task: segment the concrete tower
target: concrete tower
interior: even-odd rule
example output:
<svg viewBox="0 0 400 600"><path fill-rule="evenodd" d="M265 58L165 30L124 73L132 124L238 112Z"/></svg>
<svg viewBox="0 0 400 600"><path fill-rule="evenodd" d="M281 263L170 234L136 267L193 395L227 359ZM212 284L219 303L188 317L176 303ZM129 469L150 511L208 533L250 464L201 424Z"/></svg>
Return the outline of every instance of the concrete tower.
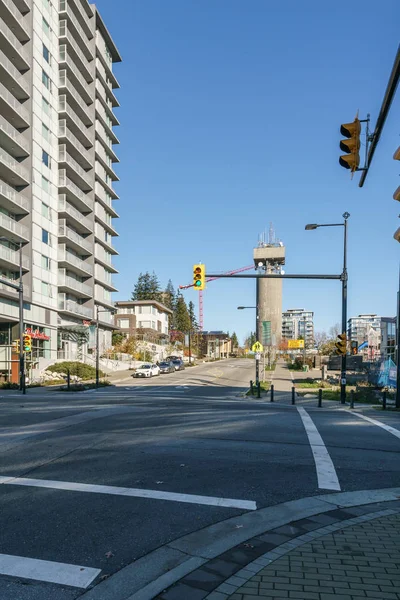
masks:
<svg viewBox="0 0 400 600"><path fill-rule="evenodd" d="M282 279L259 279L259 296L258 300L259 310L259 319L258 324L257 339L267 346L271 346L278 348L282 339ZM271 227L268 243L262 237L253 252L253 256L256 269L269 273L280 273L283 265L285 264L285 248L282 242L275 240L275 236Z"/></svg>

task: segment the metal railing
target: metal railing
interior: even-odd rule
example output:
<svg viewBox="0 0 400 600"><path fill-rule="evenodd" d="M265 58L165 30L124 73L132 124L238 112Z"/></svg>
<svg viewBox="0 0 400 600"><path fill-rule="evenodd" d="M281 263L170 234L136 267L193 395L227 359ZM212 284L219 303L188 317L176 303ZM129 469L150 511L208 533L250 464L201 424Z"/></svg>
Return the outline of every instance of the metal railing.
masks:
<svg viewBox="0 0 400 600"><path fill-rule="evenodd" d="M83 52L88 58L93 59L93 53L89 46L89 39L86 33L81 26L74 14L71 8L70 8L65 0L60 0L60 17L62 17L62 13L66 13L70 22L71 22L78 33L82 42L83 48L82 47ZM61 8L61 3L63 4L63 8ZM79 43L78 39L77 41L78 45Z"/></svg>
<svg viewBox="0 0 400 600"><path fill-rule="evenodd" d="M59 163L65 162L78 174L87 185L89 189L93 189L93 187L89 180L89 175L73 157L68 153L66 149L66 145L59 145Z"/></svg>
<svg viewBox="0 0 400 600"><path fill-rule="evenodd" d="M17 235L26 240L30 240L29 229L25 226L5 215L0 212L0 227L1 227Z"/></svg>
<svg viewBox="0 0 400 600"><path fill-rule="evenodd" d="M84 114L87 119L92 125L94 121L93 115L92 117L87 110L87 104L80 92L74 84L72 80L68 76L67 72L64 68L63 70L59 71L59 87L67 89L71 96L79 106L79 108Z"/></svg>
<svg viewBox="0 0 400 600"><path fill-rule="evenodd" d="M91 149L86 149L71 131L68 129L67 124L65 119L59 121L59 137L65 137L73 146L87 162L92 167L94 160L94 153Z"/></svg>
<svg viewBox="0 0 400 600"><path fill-rule="evenodd" d="M23 134L19 133L17 129L16 129L0 114L0 129L4 131L8 136L14 140L16 144L20 146L29 155L30 152L29 147L29 141L25 138Z"/></svg>
<svg viewBox="0 0 400 600"><path fill-rule="evenodd" d="M29 171L24 165L20 163L4 149L0 147L0 161L7 165L13 172L17 174L29 184L30 178Z"/></svg>
<svg viewBox="0 0 400 600"><path fill-rule="evenodd" d="M78 245L85 249L91 254L93 250L93 244L86 241L86 239L81 236L65 224L59 223L59 236L68 238L69 240L73 241Z"/></svg>
<svg viewBox="0 0 400 600"><path fill-rule="evenodd" d="M72 180L67 177L65 168L59 171L59 187L65 187L74 195L86 205L92 212L94 203L92 199L75 184Z"/></svg>
<svg viewBox="0 0 400 600"><path fill-rule="evenodd" d="M30 115L27 109L7 90L4 85L0 81L0 96L4 98L7 102L20 117L29 125L30 123Z"/></svg>
<svg viewBox="0 0 400 600"><path fill-rule="evenodd" d="M0 20L0 30L14 48L19 55L23 58L29 67L30 63L29 54L27 51L8 27L3 20Z"/></svg>
<svg viewBox="0 0 400 600"><path fill-rule="evenodd" d="M18 84L25 92L28 98L30 96L29 85L20 72L0 49L0 62L2 65L10 74Z"/></svg>
<svg viewBox="0 0 400 600"><path fill-rule="evenodd" d="M82 19L82 23L85 23L85 26L81 26L85 28L88 39L93 39L94 35L91 29L88 24L89 18L87 12L83 13L81 2L78 0L73 2L74 5L79 12ZM60 12L66 11L67 5L68 7L69 1L67 0L59 0L59 8Z"/></svg>
<svg viewBox="0 0 400 600"><path fill-rule="evenodd" d="M67 20L62 20L59 24L59 36L67 39L68 43L74 51L81 62L81 64L89 77L88 78L91 82L94 81L94 64L93 57L89 60L82 51L79 47L74 38L71 32L68 28Z"/></svg>
<svg viewBox="0 0 400 600"><path fill-rule="evenodd" d="M76 220L84 226L90 231L94 230L93 229L93 221L84 215L74 207L68 203L64 195L60 194L58 204L58 212L64 212Z"/></svg>
<svg viewBox="0 0 400 600"><path fill-rule="evenodd" d="M88 317L86 318L93 319L93 309L83 306L72 300L62 299L59 298L58 303L58 310L63 311L69 312L83 316Z"/></svg>
<svg viewBox="0 0 400 600"><path fill-rule="evenodd" d="M65 250L60 250L59 248L58 253L58 262L66 262L75 267L83 271L93 275L93 265L87 262L80 259L69 252Z"/></svg>
<svg viewBox="0 0 400 600"><path fill-rule="evenodd" d="M72 289L76 291L86 295L93 298L93 286L90 286L82 282L80 282L71 277L67 275L60 275L59 273L58 280L58 286L67 286Z"/></svg>
<svg viewBox="0 0 400 600"><path fill-rule="evenodd" d="M28 41L30 38L30 34L29 36L27 24L25 18L22 14L17 8L13 1L11 0L2 0L4 5L7 6L7 7L9 11L14 17L19 24L19 25L24 31L25 35Z"/></svg>
<svg viewBox="0 0 400 600"><path fill-rule="evenodd" d="M13 250L2 245L0 245L0 261L3 260L19 266L20 260L20 256L19 252ZM29 257L28 257L23 254L22 257L22 266L26 269L30 269L30 261Z"/></svg>

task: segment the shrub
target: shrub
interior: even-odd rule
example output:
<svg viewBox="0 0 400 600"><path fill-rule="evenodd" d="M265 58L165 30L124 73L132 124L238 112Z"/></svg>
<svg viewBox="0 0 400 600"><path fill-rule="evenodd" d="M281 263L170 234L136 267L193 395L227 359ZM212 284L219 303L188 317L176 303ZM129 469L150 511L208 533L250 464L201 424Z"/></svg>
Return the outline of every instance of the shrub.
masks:
<svg viewBox="0 0 400 600"><path fill-rule="evenodd" d="M19 389L19 384L6 381L8 382L4 382L0 383L0 389Z"/></svg>
<svg viewBox="0 0 400 600"><path fill-rule="evenodd" d="M81 383L76 383L78 384L71 384L69 389L65 385L61 388L59 388L59 391L64 392L77 392L89 390L94 389L97 387L95 383L89 383L85 384ZM105 387L110 385L112 384L108 381L101 381L103 382L99 382L99 387Z"/></svg>
<svg viewBox="0 0 400 600"><path fill-rule="evenodd" d="M65 361L63 362L57 363L51 366L47 370L48 372L59 373L66 373L69 371L71 375L79 376L78 377L83 380L90 380L96 378L96 371L95 367L76 361ZM99 376L104 378L105 374L101 371L99 371Z"/></svg>

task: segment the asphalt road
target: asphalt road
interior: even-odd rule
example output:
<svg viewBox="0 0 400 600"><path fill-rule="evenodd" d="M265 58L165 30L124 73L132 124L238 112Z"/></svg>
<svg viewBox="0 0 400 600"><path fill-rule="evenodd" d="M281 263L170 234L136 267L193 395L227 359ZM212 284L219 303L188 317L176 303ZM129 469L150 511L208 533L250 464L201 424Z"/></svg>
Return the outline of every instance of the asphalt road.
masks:
<svg viewBox="0 0 400 600"><path fill-rule="evenodd" d="M62 600L80 598L89 589L146 554L181 536L231 517L290 500L323 493L394 487L400 483L400 432L399 413L384 413L365 408L352 415L348 410L293 407L242 397L253 374L254 361L235 359L208 364L146 381L129 379L118 386L77 394L33 390L24 398L12 393L0 399L0 600ZM324 489L325 481L337 481L338 488ZM379 422L394 427L394 432L380 427ZM377 422L366 421L359 414L372 418Z"/></svg>

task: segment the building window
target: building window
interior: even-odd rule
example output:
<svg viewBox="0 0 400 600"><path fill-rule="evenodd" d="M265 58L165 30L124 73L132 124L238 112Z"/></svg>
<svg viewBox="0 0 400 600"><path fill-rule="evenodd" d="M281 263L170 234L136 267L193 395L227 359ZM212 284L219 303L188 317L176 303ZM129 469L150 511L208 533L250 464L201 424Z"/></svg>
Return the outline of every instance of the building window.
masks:
<svg viewBox="0 0 400 600"><path fill-rule="evenodd" d="M43 4L46 8L49 12L51 7L50 0L43 0Z"/></svg>
<svg viewBox="0 0 400 600"><path fill-rule="evenodd" d="M49 24L43 16L42 19L42 28L44 32L48 37L50 33L50 26Z"/></svg>
<svg viewBox="0 0 400 600"><path fill-rule="evenodd" d="M48 245L50 245L50 233L46 230L42 228L42 242Z"/></svg>
<svg viewBox="0 0 400 600"><path fill-rule="evenodd" d="M45 87L50 91L51 91L51 81L49 76L42 68L42 82Z"/></svg>
<svg viewBox="0 0 400 600"><path fill-rule="evenodd" d="M42 109L45 114L50 115L50 104L43 96L42 98Z"/></svg>
<svg viewBox="0 0 400 600"><path fill-rule="evenodd" d="M49 168L51 167L51 160L49 154L44 150L42 150L42 163Z"/></svg>
<svg viewBox="0 0 400 600"><path fill-rule="evenodd" d="M44 45L46 44L42 44L42 51L44 59L50 64L50 54L49 49Z"/></svg>
<svg viewBox="0 0 400 600"><path fill-rule="evenodd" d="M42 269L47 270L51 270L51 259L48 257L44 255L42 255L41 258L41 265Z"/></svg>
<svg viewBox="0 0 400 600"><path fill-rule="evenodd" d="M42 123L42 136L48 143L50 140L50 131L48 127Z"/></svg>
<svg viewBox="0 0 400 600"><path fill-rule="evenodd" d="M42 208L41 212L42 216L48 219L52 218L51 217L51 214L50 207L46 204L42 202Z"/></svg>
<svg viewBox="0 0 400 600"><path fill-rule="evenodd" d="M50 296L50 292L51 286L46 282L41 281L41 291L42 295L46 296Z"/></svg>
<svg viewBox="0 0 400 600"><path fill-rule="evenodd" d="M118 326L121 328L125 329L129 329L129 319L119 319L118 322Z"/></svg>
<svg viewBox="0 0 400 600"><path fill-rule="evenodd" d="M49 181L46 177L42 176L42 188L44 191L48 193L49 191L50 182Z"/></svg>

